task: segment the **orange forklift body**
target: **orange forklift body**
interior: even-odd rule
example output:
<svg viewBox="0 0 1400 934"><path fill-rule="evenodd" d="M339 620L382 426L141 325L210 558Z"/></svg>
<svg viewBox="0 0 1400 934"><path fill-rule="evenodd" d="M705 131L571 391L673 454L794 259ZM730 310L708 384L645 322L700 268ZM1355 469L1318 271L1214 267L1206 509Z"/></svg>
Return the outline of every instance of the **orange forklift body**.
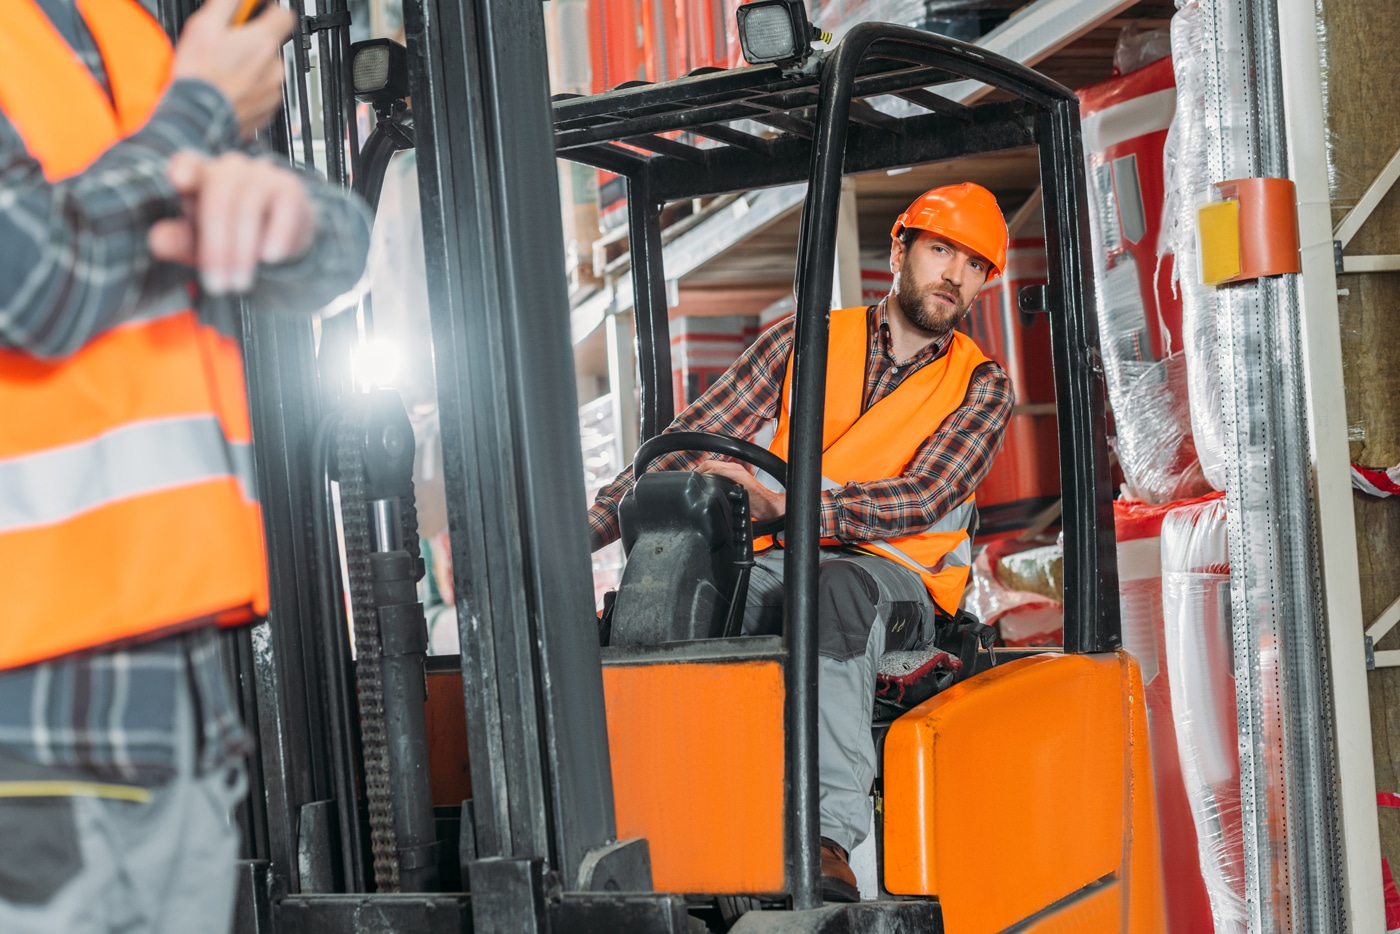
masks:
<svg viewBox="0 0 1400 934"><path fill-rule="evenodd" d="M606 663L603 672L618 838L645 837L649 842L656 890L699 894L778 893L784 888L784 687L781 661L770 659Z"/></svg>
<svg viewBox="0 0 1400 934"><path fill-rule="evenodd" d="M1044 655L1006 663L941 693L895 722L887 736L884 755L885 885L894 894L938 896L948 930L960 934L993 934L1053 906L1066 916L1095 915L1108 898L1099 889L1116 888L1127 908L1122 925L1082 930L1160 931L1162 900L1156 822L1141 675L1130 655Z"/></svg>
<svg viewBox="0 0 1400 934"><path fill-rule="evenodd" d="M1024 922L1034 932L1073 931L1153 934L1163 929L1163 895L1141 673L1129 655L1044 655L1008 662L937 695L892 724L884 747L884 885L892 894L936 897L950 934L991 934ZM783 685L780 659L668 659L660 652L650 660L605 661L604 682L619 837L648 838L657 890L702 894L758 894L779 892L783 884Z"/></svg>

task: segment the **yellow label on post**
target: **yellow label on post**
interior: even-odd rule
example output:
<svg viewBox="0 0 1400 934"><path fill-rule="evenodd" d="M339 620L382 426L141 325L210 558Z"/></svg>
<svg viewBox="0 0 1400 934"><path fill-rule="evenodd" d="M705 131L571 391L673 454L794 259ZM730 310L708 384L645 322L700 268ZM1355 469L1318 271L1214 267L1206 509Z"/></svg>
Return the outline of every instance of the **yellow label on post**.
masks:
<svg viewBox="0 0 1400 934"><path fill-rule="evenodd" d="M1202 277L1203 285L1217 285L1239 276L1241 272L1241 251L1239 221L1239 202L1235 200L1223 200L1201 206L1198 210L1198 227Z"/></svg>

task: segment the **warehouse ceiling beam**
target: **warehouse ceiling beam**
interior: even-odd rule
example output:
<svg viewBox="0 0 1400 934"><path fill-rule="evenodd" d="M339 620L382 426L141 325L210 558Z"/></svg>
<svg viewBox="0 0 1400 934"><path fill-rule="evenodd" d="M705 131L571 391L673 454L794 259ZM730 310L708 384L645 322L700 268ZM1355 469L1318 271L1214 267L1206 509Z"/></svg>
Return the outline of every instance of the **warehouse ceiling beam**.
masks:
<svg viewBox="0 0 1400 934"><path fill-rule="evenodd" d="M909 102L933 112L955 117L964 121L970 120L970 109L964 105L922 88L898 92L897 96Z"/></svg>
<svg viewBox="0 0 1400 934"><path fill-rule="evenodd" d="M999 27L972 44L1028 65L1040 62L1080 36L1134 5L1137 0L1036 0ZM679 277L704 265L799 206L805 195L805 184L791 184L761 192L752 202L698 226L665 247L665 267ZM898 72L860 77L856 84L856 97L893 94L936 113L953 114L969 121L972 108L964 106L982 98L991 89L979 81L950 81L948 73L918 67ZM710 102L738 108L739 98L748 97L748 112L722 116L703 114L706 122L745 118L768 122L751 111L762 89L779 94L785 85L776 66L752 66L728 78L726 100ZM652 85L609 94L610 103L602 104L595 98L555 105L556 130L565 130L589 122L586 118L635 104L658 100ZM580 305L574 312L573 327L576 342L597 327L606 312L624 312L632 306L631 288L621 282ZM680 102L691 88L686 83L704 80L705 75L665 83L667 101ZM558 133L561 149L593 132L592 142L607 136L594 126L575 137L571 131ZM599 165L574 151L567 158ZM937 93L927 89L939 85Z"/></svg>
<svg viewBox="0 0 1400 934"><path fill-rule="evenodd" d="M1071 42L1135 5L1139 0L1038 0L1018 12L1000 26L980 38L976 45L1029 66L1033 66L1063 48ZM937 93L964 104L974 103L990 93L991 87L977 81L961 81L941 87Z"/></svg>

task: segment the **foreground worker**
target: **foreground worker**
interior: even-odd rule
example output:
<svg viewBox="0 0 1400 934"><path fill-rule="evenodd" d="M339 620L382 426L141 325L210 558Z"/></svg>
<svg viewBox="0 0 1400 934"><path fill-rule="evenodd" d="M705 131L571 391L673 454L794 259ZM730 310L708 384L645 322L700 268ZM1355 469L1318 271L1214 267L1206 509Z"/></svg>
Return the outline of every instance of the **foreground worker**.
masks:
<svg viewBox="0 0 1400 934"><path fill-rule="evenodd" d="M247 397L230 293L249 293L258 313L316 310L359 282L369 241L364 209L329 187L240 150L281 106L281 46L292 30L293 14L274 7L244 27L231 25L239 0L211 0L190 19L177 50L138 0L9 0L0 32L0 589L6 604L0 620L0 932L223 931L230 925L238 841L229 813L244 793L247 743L219 658L216 627L249 622L266 612L268 596L260 513L255 499Z"/></svg>
<svg viewBox="0 0 1400 934"><path fill-rule="evenodd" d="M990 191L968 182L929 191L914 202L893 226L890 261L895 278L889 295L877 305L833 311L831 315L820 517L823 543L819 581L819 740L823 894L827 901L855 901L859 896L847 854L867 836L871 822L870 792L877 765L871 729L876 670L883 652L931 645L938 619L956 616L969 571L976 512L973 494L998 452L1015 401L1008 376L964 334L955 330L983 285L1003 273L1008 240L1006 222ZM767 330L718 381L675 420L667 431L702 431L753 441L787 458L787 405L794 327L791 320ZM782 633L783 554L776 548L756 557L743 630L749 635ZM785 514L785 494L762 485L745 467L707 455L681 452L659 459L654 468L720 474L745 486L756 521ZM600 492L588 516L593 550L619 537L617 503L634 484L630 468Z"/></svg>

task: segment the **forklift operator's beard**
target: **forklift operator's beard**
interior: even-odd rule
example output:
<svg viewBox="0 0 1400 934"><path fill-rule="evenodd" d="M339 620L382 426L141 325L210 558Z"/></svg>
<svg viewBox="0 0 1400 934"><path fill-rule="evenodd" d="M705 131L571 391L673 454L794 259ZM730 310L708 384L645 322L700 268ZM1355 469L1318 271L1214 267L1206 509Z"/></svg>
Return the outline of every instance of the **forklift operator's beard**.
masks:
<svg viewBox="0 0 1400 934"><path fill-rule="evenodd" d="M962 319L970 306L970 300L964 302L960 295L938 283L931 284L921 289L914 282L909 272L909 259L906 252L897 279L895 294L899 307L909 321L921 330L940 337L952 330ZM934 296L946 297L952 306L945 304Z"/></svg>

